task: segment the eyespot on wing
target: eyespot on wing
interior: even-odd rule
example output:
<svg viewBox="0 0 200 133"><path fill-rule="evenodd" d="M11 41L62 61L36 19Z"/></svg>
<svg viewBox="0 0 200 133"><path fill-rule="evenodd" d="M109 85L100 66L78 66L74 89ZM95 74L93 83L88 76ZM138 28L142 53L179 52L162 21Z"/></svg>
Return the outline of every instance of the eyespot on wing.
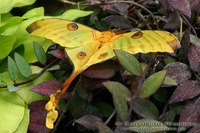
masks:
<svg viewBox="0 0 200 133"><path fill-rule="evenodd" d="M33 23L26 28L26 30L30 33L31 33L36 30L40 28L40 26L36 23L38 22L35 22Z"/></svg>
<svg viewBox="0 0 200 133"><path fill-rule="evenodd" d="M137 32L131 36L131 38L136 39L141 38L143 35L144 34L140 31Z"/></svg>

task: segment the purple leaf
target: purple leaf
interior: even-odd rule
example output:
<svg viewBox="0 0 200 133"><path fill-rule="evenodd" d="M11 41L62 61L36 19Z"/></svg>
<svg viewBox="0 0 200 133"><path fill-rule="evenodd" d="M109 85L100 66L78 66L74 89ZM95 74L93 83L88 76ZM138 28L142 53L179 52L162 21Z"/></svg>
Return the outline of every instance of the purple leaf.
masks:
<svg viewBox="0 0 200 133"><path fill-rule="evenodd" d="M180 62L176 62L174 63L170 63L167 65L166 66L164 69L165 70L167 70L167 76L171 77L173 79L179 84L180 84L187 80L191 78L192 75L190 71L189 72L189 67L185 64Z"/></svg>
<svg viewBox="0 0 200 133"><path fill-rule="evenodd" d="M175 11L174 11L170 13L169 17L165 26L164 27L165 29L174 30L178 29L180 25L180 18L177 12Z"/></svg>
<svg viewBox="0 0 200 133"><path fill-rule="evenodd" d="M58 58L63 60L64 61L68 61L68 58L65 57L65 53L64 50L56 49L57 50L53 50L49 52L48 53Z"/></svg>
<svg viewBox="0 0 200 133"><path fill-rule="evenodd" d="M161 5L164 10L169 10L169 6L168 5L167 0L158 0L160 5Z"/></svg>
<svg viewBox="0 0 200 133"><path fill-rule="evenodd" d="M91 66L88 68L83 72L82 71L82 75L93 78L107 79L112 77L114 76L116 72L115 65L113 61L106 61L106 62L99 64L98 64Z"/></svg>
<svg viewBox="0 0 200 133"><path fill-rule="evenodd" d="M47 128L46 128L45 124L46 118L47 113L48 113L45 109L45 104L49 101L43 100L39 101L37 101L30 104L28 106L30 110L30 122L28 127L28 131L32 133L37 133L42 131L44 133L50 133L51 130Z"/></svg>
<svg viewBox="0 0 200 133"><path fill-rule="evenodd" d="M200 107L199 109L200 103L200 98L199 98L195 101L188 102L187 104L186 104L181 112L179 120L180 123L184 122L187 123L198 123L200 120ZM193 125L186 124L184 127L179 126L181 127L179 127L179 131L183 130L184 128L184 130L189 127Z"/></svg>
<svg viewBox="0 0 200 133"><path fill-rule="evenodd" d="M187 80L189 81L186 81L176 88L176 89L171 97L169 101L169 103L174 103L187 100L190 99L191 99L199 95L200 93L200 82L191 80Z"/></svg>
<svg viewBox="0 0 200 133"><path fill-rule="evenodd" d="M121 11L119 12L124 14L124 16L128 13L128 9L130 6L130 4L126 3L118 3L114 4L115 8L119 11ZM120 0L118 0L118 1L119 1Z"/></svg>
<svg viewBox="0 0 200 133"><path fill-rule="evenodd" d="M42 95L47 96L49 97L51 94L56 92L59 87L60 87L64 84L62 82L54 80L50 80L52 81L46 81L36 85L29 90L31 90ZM69 92L65 92L61 97L63 99L68 99L70 97L70 93Z"/></svg>
<svg viewBox="0 0 200 133"><path fill-rule="evenodd" d="M130 23L125 17L117 15L112 15L110 16L109 16L105 18L104 19L105 22L109 25L116 28L125 29L129 29L131 27Z"/></svg>
<svg viewBox="0 0 200 133"><path fill-rule="evenodd" d="M97 122L102 122L102 121L99 117L91 115L86 115L76 120L75 122L83 126L88 129L95 130L97 129Z"/></svg>
<svg viewBox="0 0 200 133"><path fill-rule="evenodd" d="M190 46L190 30L186 30L186 31L183 36L181 42L182 46L181 53L180 57L181 56L182 63L183 62L187 63L188 61L188 50Z"/></svg>
<svg viewBox="0 0 200 133"><path fill-rule="evenodd" d="M190 67L193 71L198 72L199 72L200 68L200 47L197 46L192 44L189 49L188 53L188 57L190 65Z"/></svg>
<svg viewBox="0 0 200 133"><path fill-rule="evenodd" d="M191 8L192 11L196 11L196 12L200 13L200 7L199 9L200 5L200 1L198 0L187 0L190 2Z"/></svg>
<svg viewBox="0 0 200 133"><path fill-rule="evenodd" d="M189 19L191 15L191 11L190 2L189 4L188 0L159 0L160 5L161 5L164 10L169 10L170 8L174 9L174 10L179 12L189 17Z"/></svg>
<svg viewBox="0 0 200 133"><path fill-rule="evenodd" d="M81 87L87 90L95 90L101 88L102 88L105 86L101 83L108 81L107 79L99 79L91 78L83 76L81 78Z"/></svg>
<svg viewBox="0 0 200 133"><path fill-rule="evenodd" d="M200 124L199 124L195 126L188 131L188 133L199 133L200 131Z"/></svg>
<svg viewBox="0 0 200 133"><path fill-rule="evenodd" d="M170 8L171 8L189 17L190 19L191 15L191 8L189 3L188 0L167 0L167 2Z"/></svg>

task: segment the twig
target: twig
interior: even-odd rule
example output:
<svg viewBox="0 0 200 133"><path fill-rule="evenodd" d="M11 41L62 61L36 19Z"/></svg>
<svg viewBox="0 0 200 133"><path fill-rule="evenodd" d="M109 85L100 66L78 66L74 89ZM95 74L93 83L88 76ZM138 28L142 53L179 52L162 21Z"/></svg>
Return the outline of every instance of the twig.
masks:
<svg viewBox="0 0 200 133"><path fill-rule="evenodd" d="M166 112L169 105L168 102L167 102L163 110L162 114L164 114Z"/></svg>
<svg viewBox="0 0 200 133"><path fill-rule="evenodd" d="M106 126L115 114L116 113L116 109L114 109L114 110L107 120L106 120L105 124Z"/></svg>
<svg viewBox="0 0 200 133"><path fill-rule="evenodd" d="M35 78L31 79L28 80L20 83L13 82L15 83L13 84L15 87L29 83L36 79L42 74L49 68L57 61L59 60L57 59L55 60L44 67L44 69L40 72L39 73ZM7 85L0 87L1 88L7 88Z"/></svg>
<svg viewBox="0 0 200 133"><path fill-rule="evenodd" d="M142 19L142 20L150 31L151 30L153 29L151 27L145 18L144 17L139 11L135 10L136 15L141 19Z"/></svg>
<svg viewBox="0 0 200 133"><path fill-rule="evenodd" d="M144 6L133 1L112 1L108 2L96 3L85 3L81 2L83 3L80 2L80 3L69 1L63 1L63 2L73 5L78 5L79 4L81 6L85 6L100 5L114 4L117 3L125 3L132 4L142 9L148 13L149 13L151 17L152 17L155 24L158 30L159 28L158 24L152 12L146 8Z"/></svg>
<svg viewBox="0 0 200 133"><path fill-rule="evenodd" d="M183 24L183 20L180 16L180 24L181 22L180 29L180 42L182 40L182 36Z"/></svg>
<svg viewBox="0 0 200 133"><path fill-rule="evenodd" d="M190 23L181 12L180 14L181 18L185 21L187 25L191 28L195 36L197 36L197 34L194 28Z"/></svg>
<svg viewBox="0 0 200 133"><path fill-rule="evenodd" d="M127 120L130 118L133 106L136 99L138 98L139 92L141 88L142 84L145 79L145 77L151 66L155 58L150 61L152 62L150 62L142 75L140 80L135 94L131 101L131 105L129 109Z"/></svg>

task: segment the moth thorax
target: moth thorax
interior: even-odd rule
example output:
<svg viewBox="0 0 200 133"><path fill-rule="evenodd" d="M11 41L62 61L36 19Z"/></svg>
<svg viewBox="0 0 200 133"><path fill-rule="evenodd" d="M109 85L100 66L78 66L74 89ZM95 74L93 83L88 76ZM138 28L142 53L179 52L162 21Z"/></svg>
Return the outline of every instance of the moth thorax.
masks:
<svg viewBox="0 0 200 133"><path fill-rule="evenodd" d="M99 39L100 44L102 45L110 41L111 41L112 37L116 36L116 34L114 32L110 31L104 31L106 32L102 32L101 37Z"/></svg>

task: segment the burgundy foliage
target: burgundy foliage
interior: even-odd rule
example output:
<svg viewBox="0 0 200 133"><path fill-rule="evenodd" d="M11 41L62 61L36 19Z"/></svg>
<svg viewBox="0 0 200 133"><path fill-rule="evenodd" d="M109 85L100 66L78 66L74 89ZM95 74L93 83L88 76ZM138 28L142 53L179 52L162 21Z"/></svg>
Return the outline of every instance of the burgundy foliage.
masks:
<svg viewBox="0 0 200 133"><path fill-rule="evenodd" d="M58 58L63 60L64 61L68 61L68 59L66 58L64 50L56 49L57 50L53 50L49 52L48 53Z"/></svg>
<svg viewBox="0 0 200 133"><path fill-rule="evenodd" d="M192 44L190 48L189 49L188 53L188 57L190 65L190 67L193 71L198 72L200 71L200 47L197 46Z"/></svg>
<svg viewBox="0 0 200 133"><path fill-rule="evenodd" d="M186 123L184 127L180 126L179 127L179 131L183 129L181 128L187 128L195 125L193 124L189 125L189 123L195 123L197 124L200 120L200 98L196 99L198 100L188 102L184 107L182 111L181 112L179 120L179 122L184 122Z"/></svg>
<svg viewBox="0 0 200 133"><path fill-rule="evenodd" d="M188 133L199 133L200 131L200 125L198 123L198 125L190 129Z"/></svg>
<svg viewBox="0 0 200 133"><path fill-rule="evenodd" d="M199 9L200 3L200 1L198 0L187 0L190 2L191 8L192 11L200 13L200 7Z"/></svg>
<svg viewBox="0 0 200 133"><path fill-rule="evenodd" d="M180 25L180 16L179 18L178 12L174 11L172 12L171 12L165 26L164 27L165 29L174 30L178 29Z"/></svg>
<svg viewBox="0 0 200 133"><path fill-rule="evenodd" d="M189 4L188 0L159 0L159 1L164 9L166 10L167 9L172 9L177 11L189 17L191 16L191 11L190 2Z"/></svg>
<svg viewBox="0 0 200 133"><path fill-rule="evenodd" d="M82 125L83 126L89 129L93 130L97 129L97 122L102 122L102 121L99 117L91 115L86 115L76 120L75 122Z"/></svg>
<svg viewBox="0 0 200 133"><path fill-rule="evenodd" d="M188 66L185 64L180 62L176 62L174 63L170 63L163 69L166 70L167 70L167 76L168 76L172 78L179 84L180 84L187 80L191 78L192 75L190 71Z"/></svg>
<svg viewBox="0 0 200 133"><path fill-rule="evenodd" d="M56 92L58 88L59 89L61 86L62 88L63 83L59 81L53 80L51 81L49 81L43 82L39 84L38 84L30 89L31 90L42 95L47 96L49 97L51 94ZM67 99L69 98L71 94L69 92L65 92L61 97L61 99Z"/></svg>
<svg viewBox="0 0 200 133"><path fill-rule="evenodd" d="M28 132L33 133L38 133L42 131L44 133L50 133L51 130L47 128L46 128L45 124L47 112L44 107L45 107L45 104L49 101L42 100L41 101L37 101L30 104L28 106L30 110L30 121L28 129Z"/></svg>
<svg viewBox="0 0 200 133"><path fill-rule="evenodd" d="M94 90L99 89L104 87L102 83L108 81L108 79L101 79L91 78L83 76L81 78L81 87L82 87L87 90Z"/></svg>
<svg viewBox="0 0 200 133"><path fill-rule="evenodd" d="M190 46L190 30L186 30L182 38L181 42L182 46L181 45L182 49L181 47L181 52L180 55L181 53L181 58L182 62L187 63L188 61L188 50Z"/></svg>
<svg viewBox="0 0 200 133"><path fill-rule="evenodd" d="M112 61L106 61L106 62L98 64L91 66L84 71L83 70L82 75L93 78L106 79L110 78L114 76L116 72L115 63Z"/></svg>
<svg viewBox="0 0 200 133"><path fill-rule="evenodd" d="M174 103L187 100L191 99L199 95L200 93L200 82L198 81L189 80L187 81L186 81L176 88L176 89L171 97L169 101L170 105L172 103Z"/></svg>
<svg viewBox="0 0 200 133"><path fill-rule="evenodd" d="M113 16L109 16L105 18L104 17L104 21L109 25L113 27L123 29L127 29L131 28L130 22L126 19L125 18L125 17L117 15L111 15Z"/></svg>

